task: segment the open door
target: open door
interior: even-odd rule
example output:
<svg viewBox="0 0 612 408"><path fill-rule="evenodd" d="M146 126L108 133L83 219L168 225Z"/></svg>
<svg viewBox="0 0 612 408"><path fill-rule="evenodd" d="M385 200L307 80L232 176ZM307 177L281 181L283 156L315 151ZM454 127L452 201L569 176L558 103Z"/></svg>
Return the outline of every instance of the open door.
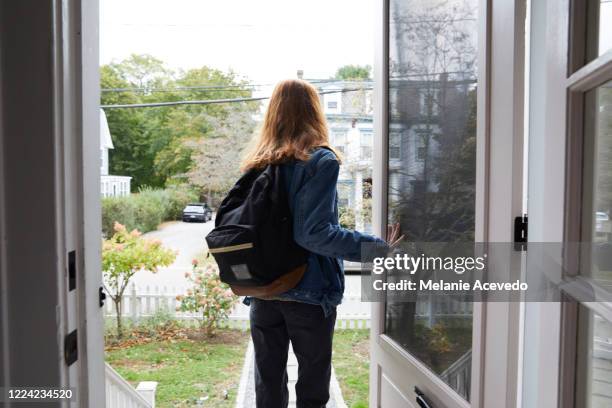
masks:
<svg viewBox="0 0 612 408"><path fill-rule="evenodd" d="M550 0L534 3L532 15L532 39L549 47L541 47L540 54L532 53L533 90L531 96L531 119L530 156L529 171L529 241L556 243L554 255L557 267L549 272L548 280L562 283L557 302L526 304L525 331L532 334L525 339L523 406L578 408L611 407L612 401L612 265L610 258L612 247L612 185L610 177L612 169L612 16L612 2L596 0L589 1Z"/></svg>
<svg viewBox="0 0 612 408"><path fill-rule="evenodd" d="M523 122L525 5L519 1L455 1L387 0L378 5L375 69L375 119L376 139L373 190L375 231L382 236L387 224L399 222L409 242L513 242L513 221L523 213ZM518 303L477 303L418 297L416 302L386 301L372 303L370 402L372 407L392 408L399 407L447 408L464 407L516 407L520 334L520 307ZM489 269L505 268L509 265L489 265ZM520 271L520 263L512 266Z"/></svg>

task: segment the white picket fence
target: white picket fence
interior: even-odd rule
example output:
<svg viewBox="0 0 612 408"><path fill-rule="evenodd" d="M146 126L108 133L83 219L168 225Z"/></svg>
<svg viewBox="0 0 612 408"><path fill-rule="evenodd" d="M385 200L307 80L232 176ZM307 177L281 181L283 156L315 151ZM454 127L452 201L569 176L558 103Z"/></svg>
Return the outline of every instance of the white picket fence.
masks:
<svg viewBox="0 0 612 408"><path fill-rule="evenodd" d="M155 315L157 311L165 310L175 318L181 320L196 321L200 318L198 314L176 310L180 303L176 298L177 295L184 295L191 286L185 285L169 286L138 286L132 283L124 294L122 304L122 315L133 322ZM364 329L370 327L370 315L371 303L361 301L361 281L359 276L347 277L344 297L337 310L336 329ZM455 318L462 319L469 318L472 313L472 304L467 302L458 302L450 297L437 297L431 301L425 296L417 302L415 313L418 318L429 319L431 323L440 318ZM247 330L249 326L249 308L240 301L233 309L228 320L224 323L224 327ZM108 296L104 310L105 317L116 317L115 305ZM393 315L393 307L387 311Z"/></svg>
<svg viewBox="0 0 612 408"><path fill-rule="evenodd" d="M122 304L122 316L136 323L144 318L154 316L156 312L164 310L178 320L196 321L200 318L199 314L175 310L181 303L176 299L176 295L184 295L191 286L186 285L168 286L138 286L132 283L123 295ZM361 301L359 281L351 282L347 280L346 288L343 302L338 308L336 323L336 329L365 329L370 327L370 304ZM223 323L224 327L247 330L249 326L249 307L243 304L241 299L231 312L229 318ZM115 305L108 295L104 308L104 315L109 318L116 317Z"/></svg>

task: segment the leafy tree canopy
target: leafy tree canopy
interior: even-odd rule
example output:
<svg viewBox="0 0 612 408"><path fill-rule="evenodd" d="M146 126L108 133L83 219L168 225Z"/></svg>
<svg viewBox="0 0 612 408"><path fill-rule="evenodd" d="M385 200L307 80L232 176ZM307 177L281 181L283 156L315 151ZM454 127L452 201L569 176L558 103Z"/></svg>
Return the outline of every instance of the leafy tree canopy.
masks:
<svg viewBox="0 0 612 408"><path fill-rule="evenodd" d="M234 128L233 123L226 119L236 117L235 112L244 112L247 117L258 111L259 104L255 102L201 105L183 105L170 107L105 109L114 147L110 154L110 173L134 177L131 184L134 191L145 186L164 188L168 183L174 184L189 181L188 174L194 166L194 160L202 154L193 150L197 147L201 150L205 144L195 142L218 135L215 129L218 121L224 121L224 133L244 132L244 135L234 135L242 140L251 136L254 123L247 127L241 122ZM185 71L173 71L162 61L150 55L132 55L125 60L101 66L101 105L145 103L168 101L243 98L250 97L252 93L247 81L239 78L235 73L222 71L205 66ZM206 189L211 186L202 186Z"/></svg>
<svg viewBox="0 0 612 408"><path fill-rule="evenodd" d="M346 65L339 68L336 73L335 79L346 80L369 80L371 76L371 65L365 65L363 66L359 65Z"/></svg>

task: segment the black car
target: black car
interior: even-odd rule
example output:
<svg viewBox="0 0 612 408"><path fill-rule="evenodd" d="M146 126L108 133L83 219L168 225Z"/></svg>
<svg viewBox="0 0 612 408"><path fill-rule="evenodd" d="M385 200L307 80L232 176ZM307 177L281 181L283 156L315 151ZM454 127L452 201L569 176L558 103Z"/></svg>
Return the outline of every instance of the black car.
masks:
<svg viewBox="0 0 612 408"><path fill-rule="evenodd" d="M184 208L182 218L183 222L197 221L202 222L206 222L212 219L212 211L210 207L205 203L190 203Z"/></svg>

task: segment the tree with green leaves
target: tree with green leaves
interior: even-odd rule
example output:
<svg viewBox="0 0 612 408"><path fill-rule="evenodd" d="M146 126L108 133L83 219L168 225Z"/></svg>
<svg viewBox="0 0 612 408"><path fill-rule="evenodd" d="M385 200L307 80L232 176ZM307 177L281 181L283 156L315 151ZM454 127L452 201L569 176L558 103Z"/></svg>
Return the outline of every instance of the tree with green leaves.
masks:
<svg viewBox="0 0 612 408"><path fill-rule="evenodd" d="M240 163L244 150L248 145L253 136L255 129L255 123L250 112L241 107L232 105L226 108L226 114L225 118L208 117L208 122L213 129L206 138L191 140L188 145L193 151L193 165L188 174L190 183L201 188L210 204L214 196L225 194L234 183L240 175Z"/></svg>
<svg viewBox="0 0 612 408"><path fill-rule="evenodd" d="M367 80L371 79L371 65L345 65L338 69L335 75L335 79L344 80Z"/></svg>
<svg viewBox="0 0 612 408"><path fill-rule="evenodd" d="M191 181L188 175L201 152L194 151L194 146L203 146L203 139L219 136L216 127L219 121L224 122L226 129L220 132L232 132L232 123L227 118L236 116L235 111L243 111L248 115L255 113L260 105L256 101L228 104L186 105L167 107L118 109L109 108L105 109L115 149L110 153L110 171L114 174L131 176L133 189L138 190L144 186L162 188L169 184L179 184ZM246 80L239 78L236 74L206 67L176 72L170 69L160 60L148 55L133 55L123 61L101 67L102 105L160 102L165 101L223 99L249 97L253 94ZM205 185L202 189L216 188Z"/></svg>

